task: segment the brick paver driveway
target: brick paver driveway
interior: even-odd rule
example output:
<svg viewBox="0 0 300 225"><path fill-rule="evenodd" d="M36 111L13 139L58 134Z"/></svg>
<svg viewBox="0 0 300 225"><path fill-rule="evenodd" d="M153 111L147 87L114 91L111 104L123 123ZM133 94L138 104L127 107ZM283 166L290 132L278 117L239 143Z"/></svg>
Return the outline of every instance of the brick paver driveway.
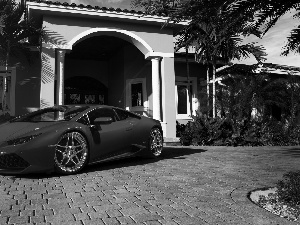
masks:
<svg viewBox="0 0 300 225"><path fill-rule="evenodd" d="M231 224L281 224L295 224L268 212L251 203L246 194L253 189L274 185L282 176L287 171L299 169L300 147L249 147L245 148L209 147L166 147L159 161L134 158L90 166L81 173L73 176L41 175L30 175L21 177L0 175L0 224L160 224Z"/></svg>

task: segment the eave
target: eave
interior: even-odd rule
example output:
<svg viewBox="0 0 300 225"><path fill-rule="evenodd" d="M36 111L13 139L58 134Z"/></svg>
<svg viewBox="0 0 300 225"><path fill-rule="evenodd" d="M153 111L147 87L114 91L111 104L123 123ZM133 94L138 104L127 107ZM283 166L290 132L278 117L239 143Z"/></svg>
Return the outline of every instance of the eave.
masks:
<svg viewBox="0 0 300 225"><path fill-rule="evenodd" d="M78 6L74 7L68 4L62 5L64 4L50 4L43 2L27 1L28 12L30 17L40 20L43 15L49 15L56 16L63 15L64 17L68 16L72 17L91 18L97 18L101 17L102 19L111 20L123 21L130 22L156 25L161 26L166 23L169 18L165 16L153 15L148 15L132 10L131 11L127 10L116 10L109 8L83 7ZM185 25L185 23L173 24L175 23L170 22L168 26L176 27Z"/></svg>

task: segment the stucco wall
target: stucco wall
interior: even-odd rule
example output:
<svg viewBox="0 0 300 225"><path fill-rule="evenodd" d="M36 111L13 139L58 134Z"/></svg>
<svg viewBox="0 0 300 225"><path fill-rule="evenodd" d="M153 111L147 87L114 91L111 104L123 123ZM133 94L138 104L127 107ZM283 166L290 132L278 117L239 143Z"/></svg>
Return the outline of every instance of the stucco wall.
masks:
<svg viewBox="0 0 300 225"><path fill-rule="evenodd" d="M53 105L53 99L50 95L54 86L53 77L55 69L55 50L53 55L52 49L66 49L71 50L74 44L93 36L104 35L117 37L127 41L132 44L116 52L110 59L108 63L107 75L108 93L108 104L123 108L126 108L126 80L136 78L146 77L149 112L151 117L152 105L152 64L151 60L146 60L145 56L150 53L151 56L155 56L172 57L174 51L173 44L173 32L171 28L161 29L161 23L146 24L135 21L123 20L123 21L112 19L110 21L105 18L97 17L91 18L65 16L60 16L57 14L53 16L44 15L43 22L43 26L46 32L46 38L43 44L43 54L48 62L42 64L42 77L48 77L47 83L42 83L41 92L41 105ZM167 136L171 137L175 137L175 107L174 86L175 82L174 69L174 58L162 58L160 62L161 66L160 70L161 86L161 97L165 98L161 103L161 118L163 121L163 130L169 129ZM65 69L66 78L82 71L82 68L75 69L75 67L70 69ZM84 62L84 65L92 67L89 72L94 76L98 76L95 65ZM67 59L66 67L69 67Z"/></svg>
<svg viewBox="0 0 300 225"><path fill-rule="evenodd" d="M40 96L41 76L40 67L41 69L40 56L40 52L32 52L29 60L24 58L12 59L12 64L19 62L20 64L16 67L15 102L15 115L21 115L36 109L40 107Z"/></svg>
<svg viewBox="0 0 300 225"><path fill-rule="evenodd" d="M101 16L97 21L96 19L69 17L64 17L56 16L54 17L44 16L44 20L43 25L47 35L46 41L56 45L68 45L71 41L75 37L93 28L109 28L115 30L122 30L136 35L142 39L156 52L173 53L173 39L172 30L168 28L164 29L161 29L161 24L144 26L143 24L132 23L132 21L123 21L125 22L115 21L101 20ZM119 33L121 36L126 37L126 35L122 35Z"/></svg>

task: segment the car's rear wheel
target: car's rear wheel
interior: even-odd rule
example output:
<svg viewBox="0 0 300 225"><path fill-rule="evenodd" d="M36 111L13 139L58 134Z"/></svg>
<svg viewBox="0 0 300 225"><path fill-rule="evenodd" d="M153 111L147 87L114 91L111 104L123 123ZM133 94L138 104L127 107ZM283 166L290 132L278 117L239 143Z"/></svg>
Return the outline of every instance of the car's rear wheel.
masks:
<svg viewBox="0 0 300 225"><path fill-rule="evenodd" d="M148 145L148 149L151 157L154 158L159 157L161 155L163 147L163 140L162 133L159 128L152 128L150 132L149 142Z"/></svg>
<svg viewBox="0 0 300 225"><path fill-rule="evenodd" d="M58 173L65 174L73 174L79 172L87 164L88 158L88 153L89 153L87 140L85 138L81 133L77 132L69 132L62 135L62 136L56 145L55 152L54 161L55 169Z"/></svg>

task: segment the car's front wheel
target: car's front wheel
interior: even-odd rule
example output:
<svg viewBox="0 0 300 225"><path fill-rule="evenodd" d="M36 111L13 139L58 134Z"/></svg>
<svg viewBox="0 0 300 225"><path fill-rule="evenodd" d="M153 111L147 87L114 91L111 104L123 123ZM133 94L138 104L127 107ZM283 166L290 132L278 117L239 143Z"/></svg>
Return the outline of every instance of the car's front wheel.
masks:
<svg viewBox="0 0 300 225"><path fill-rule="evenodd" d="M77 132L69 132L62 135L62 136L56 145L55 151L54 162L55 169L58 173L65 174L73 174L79 172L87 164L88 158L88 144L86 139L81 133Z"/></svg>
<svg viewBox="0 0 300 225"><path fill-rule="evenodd" d="M148 149L151 157L154 158L159 157L161 155L163 147L163 140L162 133L159 128L152 128L150 132L149 142L148 145Z"/></svg>

